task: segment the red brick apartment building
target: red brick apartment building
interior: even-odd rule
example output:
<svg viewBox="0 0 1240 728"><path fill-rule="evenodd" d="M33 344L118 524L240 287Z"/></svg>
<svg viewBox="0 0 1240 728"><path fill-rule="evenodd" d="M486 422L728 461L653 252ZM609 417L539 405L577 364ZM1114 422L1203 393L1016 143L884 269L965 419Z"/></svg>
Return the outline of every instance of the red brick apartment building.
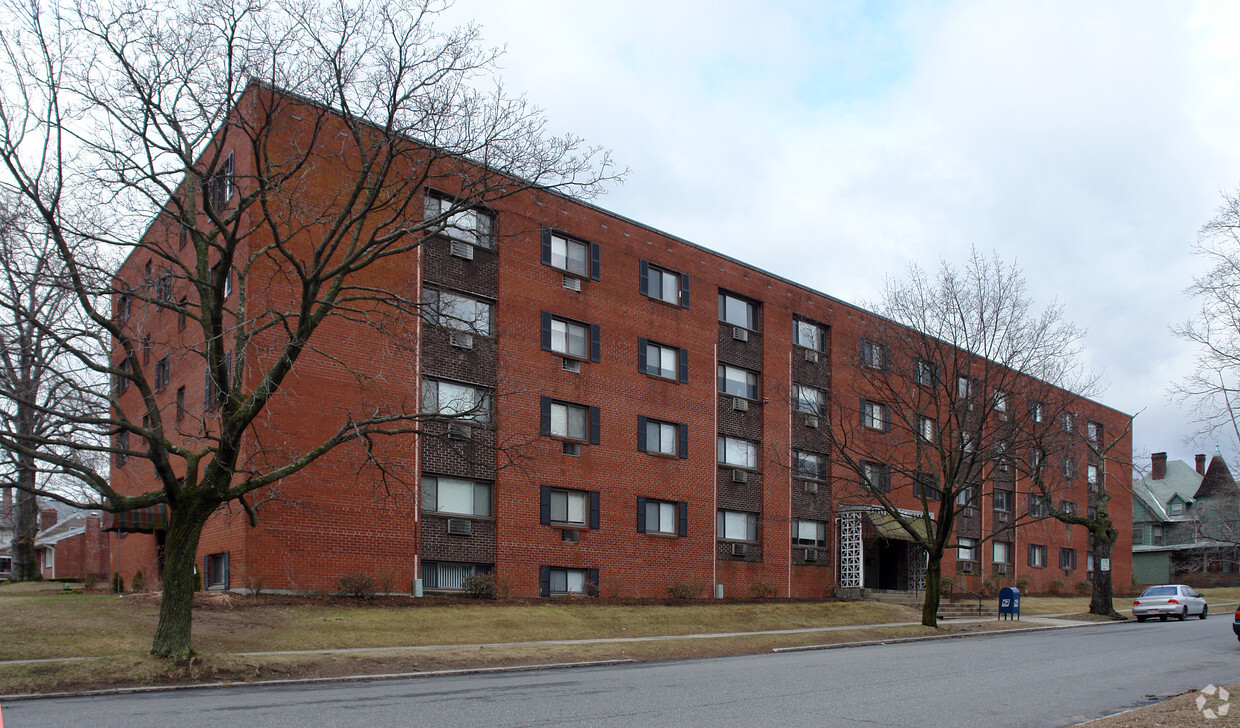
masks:
<svg viewBox="0 0 1240 728"><path fill-rule="evenodd" d="M478 403L487 414L472 421L428 423L424 434L382 444L389 467L386 478L362 468L360 448L342 447L281 483L252 528L239 508L223 508L209 521L198 549L204 588L329 591L343 574L367 573L401 591L458 589L468 574L491 573L513 596L578 593L659 598L676 582L698 585L707 596L720 584L725 596L746 596L756 581L773 586L780 596L816 597L859 586L918 587L917 554L879 519L866 517L849 475L814 448L813 425L793 405L794 385L864 397L855 369L858 349L875 314L649 227L550 191L534 189L462 215L459 227L369 271L368 282L428 304L429 311L409 322L417 345L396 354L367 327L332 321L259 423L255 437L266 443L309 443L333 429L332 418L375 396L425 402L432 408ZM985 576L1029 579L1036 590L1058 577L1070 585L1088 576L1086 531L1052 521L1019 527L999 553L987 543L970 554L949 550L943 573L977 589ZM201 423L211 398L191 333L171 310L145 310L135 301L126 324L149 331L149 366L162 366L164 417ZM115 564L127 581L138 567L157 574L164 526L157 511L114 520ZM983 484L982 504L967 522L980 535L1024 504L1019 484L995 503L995 480ZM279 269L258 265L246 276L247 305L256 309L288 289ZM1130 418L1100 404L1081 400L1078 418L1116 433L1125 431ZM117 275L135 285L160 279L160 261L139 249ZM149 462L114 463L113 483L119 489L151 488ZM1113 488L1110 510L1124 544L1130 543L1131 495ZM1130 583L1131 554L1117 550L1111 564L1116 585ZM454 194L450 176L424 193L432 211ZM236 145L230 163L239 177L248 169L244 146ZM893 483L912 510L921 509L907 484ZM1088 502L1084 475L1071 486L1079 503ZM147 234L175 246L175 236L156 225ZM1129 443L1111 458L1129 464ZM329 162L308 174L332 175Z"/></svg>

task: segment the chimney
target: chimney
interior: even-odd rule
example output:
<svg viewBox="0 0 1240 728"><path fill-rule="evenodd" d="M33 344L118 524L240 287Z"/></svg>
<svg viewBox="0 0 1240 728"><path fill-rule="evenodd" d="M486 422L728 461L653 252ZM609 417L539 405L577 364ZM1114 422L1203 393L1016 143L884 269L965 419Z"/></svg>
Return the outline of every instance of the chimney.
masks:
<svg viewBox="0 0 1240 728"><path fill-rule="evenodd" d="M1206 458L1206 454L1196 454L1196 470L1199 474L1203 475L1205 474Z"/></svg>
<svg viewBox="0 0 1240 728"><path fill-rule="evenodd" d="M40 511L40 524L39 529L42 531L49 529L56 524L59 515L55 509L48 508Z"/></svg>
<svg viewBox="0 0 1240 728"><path fill-rule="evenodd" d="M1151 480L1161 480L1165 478L1166 470L1167 452L1160 452L1151 454ZM1199 460L1199 469L1204 461Z"/></svg>

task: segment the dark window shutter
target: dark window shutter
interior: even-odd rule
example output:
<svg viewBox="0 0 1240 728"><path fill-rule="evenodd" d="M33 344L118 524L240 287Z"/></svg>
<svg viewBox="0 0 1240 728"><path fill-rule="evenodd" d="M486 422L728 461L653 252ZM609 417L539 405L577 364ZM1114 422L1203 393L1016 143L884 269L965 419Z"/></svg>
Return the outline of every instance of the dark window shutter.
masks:
<svg viewBox="0 0 1240 728"><path fill-rule="evenodd" d="M210 367L208 366L204 371L204 405L206 409L211 409L213 405L212 386L211 382ZM118 382L123 383L128 382L123 378L118 378ZM122 387L118 387L118 391L124 391Z"/></svg>
<svg viewBox="0 0 1240 728"><path fill-rule="evenodd" d="M601 355L601 330L599 325L590 325L590 361L599 363Z"/></svg>
<svg viewBox="0 0 1240 728"><path fill-rule="evenodd" d="M1027 546L1027 557L1029 566L1034 566L1034 549L1032 544Z"/></svg>
<svg viewBox="0 0 1240 728"><path fill-rule="evenodd" d="M209 569L210 559L209 555L203 557L203 568L201 573L200 586L204 591L208 588L210 580L210 574Z"/></svg>
<svg viewBox="0 0 1240 728"><path fill-rule="evenodd" d="M541 348L547 351L551 351L551 331L552 317L549 312L543 311L541 314Z"/></svg>
<svg viewBox="0 0 1240 728"><path fill-rule="evenodd" d="M551 229L545 227L542 229L541 262L545 265L551 265L551 241L552 233Z"/></svg>
<svg viewBox="0 0 1240 728"><path fill-rule="evenodd" d="M550 486L544 485L540 487L540 524L545 525L550 525L550 510L551 506L550 501Z"/></svg>
<svg viewBox="0 0 1240 728"><path fill-rule="evenodd" d="M891 414L890 407L883 407L882 414L884 426L884 432L890 432L892 427L891 418Z"/></svg>
<svg viewBox="0 0 1240 728"><path fill-rule="evenodd" d="M683 348L679 349L679 381L682 383L687 383L689 370L688 363L688 350Z"/></svg>
<svg viewBox="0 0 1240 728"><path fill-rule="evenodd" d="M688 534L688 506L687 502L682 501L678 503L678 535L685 538Z"/></svg>
<svg viewBox="0 0 1240 728"><path fill-rule="evenodd" d="M883 492L890 492L891 488L891 474L890 470L886 465L883 468L882 474Z"/></svg>
<svg viewBox="0 0 1240 728"><path fill-rule="evenodd" d="M640 292L643 295L649 295L649 266L647 260L640 260L639 265L639 270Z"/></svg>
<svg viewBox="0 0 1240 728"><path fill-rule="evenodd" d="M859 408L859 420L860 424L865 425L865 419L866 400L863 398L861 398Z"/></svg>
<svg viewBox="0 0 1240 728"><path fill-rule="evenodd" d="M598 530L600 527L600 495L598 491L589 491L589 506L590 510L589 517L589 528Z"/></svg>
<svg viewBox="0 0 1240 728"><path fill-rule="evenodd" d="M595 445L600 444L600 408L592 405L589 409L589 443Z"/></svg>
<svg viewBox="0 0 1240 728"><path fill-rule="evenodd" d="M545 565L540 567L540 596L545 598L550 596L550 567Z"/></svg>
<svg viewBox="0 0 1240 728"><path fill-rule="evenodd" d="M681 274L681 279L680 304L682 308L688 309L690 306L690 286L689 281L690 279L688 274Z"/></svg>
<svg viewBox="0 0 1240 728"><path fill-rule="evenodd" d="M644 497L637 497L637 533L646 533L647 529L646 518L646 507L647 499Z"/></svg>
<svg viewBox="0 0 1240 728"><path fill-rule="evenodd" d="M638 358L639 368L639 372L645 373L647 369L647 341L645 338L639 337L638 341L639 345Z"/></svg>
<svg viewBox="0 0 1240 728"><path fill-rule="evenodd" d="M224 552L224 590L230 590L230 567L229 560L230 552Z"/></svg>
<svg viewBox="0 0 1240 728"><path fill-rule="evenodd" d="M639 430L638 435L638 448L639 452L648 452L647 437L647 418L644 416L638 416L638 423Z"/></svg>
<svg viewBox="0 0 1240 728"><path fill-rule="evenodd" d="M551 402L550 398L544 396L540 398L540 431L542 435L550 435L550 412Z"/></svg>
<svg viewBox="0 0 1240 728"><path fill-rule="evenodd" d="M591 261L591 279L596 280L600 280L600 272L601 268L600 257L600 246L596 243L590 243Z"/></svg>
<svg viewBox="0 0 1240 728"><path fill-rule="evenodd" d="M588 583L586 589L588 595L597 597L599 594L599 570L596 568L588 569Z"/></svg>
<svg viewBox="0 0 1240 728"><path fill-rule="evenodd" d="M424 588L434 589L438 588L437 578L438 574L437 562L423 562L423 582Z"/></svg>
<svg viewBox="0 0 1240 728"><path fill-rule="evenodd" d="M680 459L688 459L688 439L687 424L678 424L678 431L679 440L678 445L678 455Z"/></svg>

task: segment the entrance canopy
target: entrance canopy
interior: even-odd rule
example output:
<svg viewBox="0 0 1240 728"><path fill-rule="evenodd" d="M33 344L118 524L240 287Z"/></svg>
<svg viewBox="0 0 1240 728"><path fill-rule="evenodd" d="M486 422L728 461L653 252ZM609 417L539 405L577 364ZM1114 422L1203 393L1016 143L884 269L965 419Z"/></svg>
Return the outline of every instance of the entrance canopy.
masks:
<svg viewBox="0 0 1240 728"><path fill-rule="evenodd" d="M878 536L883 538L908 541L912 542L928 539L928 534L925 519L921 517L906 517L905 519L916 533L916 537L908 532L893 515L885 512L871 511L866 514L873 525Z"/></svg>
<svg viewBox="0 0 1240 728"><path fill-rule="evenodd" d="M168 530L169 518L167 505L159 504L154 506L117 513L103 513L102 526L104 531L118 531L148 533Z"/></svg>

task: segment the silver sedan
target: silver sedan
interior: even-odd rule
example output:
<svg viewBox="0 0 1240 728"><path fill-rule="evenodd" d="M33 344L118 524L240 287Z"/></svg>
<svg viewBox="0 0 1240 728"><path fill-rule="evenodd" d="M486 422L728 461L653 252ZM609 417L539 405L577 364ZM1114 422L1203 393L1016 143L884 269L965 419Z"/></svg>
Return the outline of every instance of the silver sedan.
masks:
<svg viewBox="0 0 1240 728"><path fill-rule="evenodd" d="M1208 607L1203 596L1191 587L1184 585L1160 585L1147 588L1133 603L1133 613L1138 622L1144 622L1147 618L1157 616L1161 621L1165 621L1173 615L1182 621L1192 614L1206 620L1208 613Z"/></svg>

